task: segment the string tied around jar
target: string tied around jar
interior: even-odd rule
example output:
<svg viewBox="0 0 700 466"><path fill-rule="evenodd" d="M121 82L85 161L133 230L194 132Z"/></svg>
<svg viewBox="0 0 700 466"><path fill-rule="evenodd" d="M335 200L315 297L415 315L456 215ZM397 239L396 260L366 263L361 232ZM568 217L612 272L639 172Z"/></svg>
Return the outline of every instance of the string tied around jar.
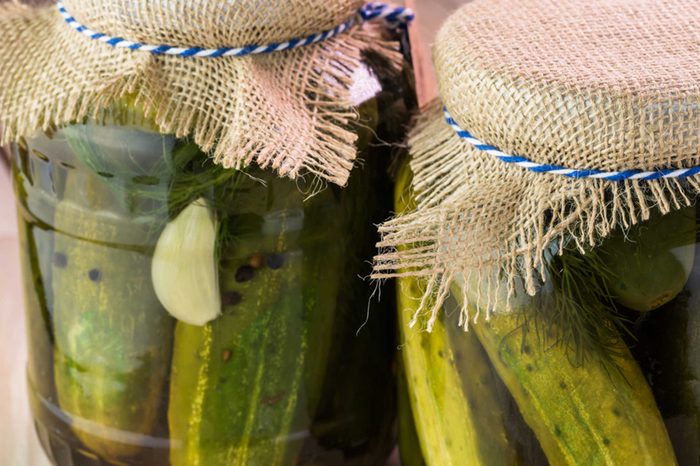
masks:
<svg viewBox="0 0 700 466"><path fill-rule="evenodd" d="M441 98L422 111L409 138L416 210L397 216L380 226L381 239L374 266L374 277L416 276L425 278L426 290L411 323L431 329L455 281L475 284L472 300L463 299L461 323L466 326L480 315L511 312L519 295L534 295L547 285L548 264L565 250L584 254L593 251L615 230L627 231L657 211L663 215L693 204L700 190L700 56L695 52L700 14L692 1L682 0L661 3L650 0L632 3L613 0L576 1L526 0L515 3L504 0L475 0L458 9L438 32L433 51Z"/></svg>
<svg viewBox="0 0 700 466"><path fill-rule="evenodd" d="M0 29L5 33L0 48L0 145L94 115L126 95L152 118L160 132L190 138L220 166L240 170L254 163L289 178L311 177L314 185L346 184L357 157L355 122L359 116L351 88L359 77L367 75L368 58L398 74L406 64L406 29L415 15L407 8L357 0L286 0L279 2L239 0L235 2L152 0L61 0L55 5L30 7L14 2L0 4Z"/></svg>
<svg viewBox="0 0 700 466"><path fill-rule="evenodd" d="M251 55L279 52L315 44L335 37L358 25L368 21L383 20L388 27L405 29L414 20L415 15L411 9L382 3L368 3L359 8L356 14L334 28L299 38L294 38L286 41L266 44L250 44L242 46L227 46L212 48L158 44L148 44L113 36L93 30L76 20L67 9L63 1L57 1L56 7L67 24L77 32L93 40L97 40L113 47L146 52L158 55L171 55L183 57L209 58L228 57L243 57Z"/></svg>

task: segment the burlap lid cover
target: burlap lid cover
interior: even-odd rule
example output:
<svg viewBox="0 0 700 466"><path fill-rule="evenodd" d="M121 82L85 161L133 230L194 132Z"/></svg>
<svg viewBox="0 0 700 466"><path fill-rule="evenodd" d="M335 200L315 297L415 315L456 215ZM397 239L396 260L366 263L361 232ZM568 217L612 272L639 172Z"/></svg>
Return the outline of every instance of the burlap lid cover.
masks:
<svg viewBox="0 0 700 466"><path fill-rule="evenodd" d="M397 44L382 40L379 26L364 24L334 38L292 50L244 57L192 58L159 55L116 48L83 36L66 24L54 5L36 10L11 4L0 7L0 126L4 126L0 143L17 139L49 125L74 121L128 93L136 93L139 102L151 111L163 132L194 136L197 143L225 167L241 167L254 161L264 167L270 166L290 178L308 172L341 185L345 183L355 160L355 134L348 129L357 112L350 103L349 86L364 50L371 46L396 59ZM81 23L95 31L144 43L210 48L264 45L303 37L334 28L355 15L363 0L288 0L280 1L238 0L234 2L153 0L64 0L65 8Z"/></svg>
<svg viewBox="0 0 700 466"><path fill-rule="evenodd" d="M687 0L518 0L474 0L457 11L440 30L433 50L442 101L424 112L411 137L413 187L419 204L415 212L395 218L381 227L382 237L375 276L416 275L427 277L427 290L420 311L426 313L430 327L455 275L478 274L481 279L508 285L509 296L523 285L531 295L541 281L543 259L550 250L574 243L582 250L595 245L615 227L626 228L648 217L650 209L657 205L664 213L690 203L700 187L700 178L614 181L597 179L574 179L551 173L537 173L502 161L461 139L441 114L443 104L461 128L505 153L527 157L531 161L573 168L618 171L633 169L652 170L700 166L700 11L696 2Z"/></svg>

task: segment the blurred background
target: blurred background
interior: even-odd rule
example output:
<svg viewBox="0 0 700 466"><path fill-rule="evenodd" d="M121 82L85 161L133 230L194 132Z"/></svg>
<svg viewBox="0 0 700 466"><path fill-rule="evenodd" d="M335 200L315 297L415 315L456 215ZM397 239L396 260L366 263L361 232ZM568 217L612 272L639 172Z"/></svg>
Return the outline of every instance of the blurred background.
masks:
<svg viewBox="0 0 700 466"><path fill-rule="evenodd" d="M0 147L0 421L0 462L4 466L49 466L36 440L26 397L26 380L25 376L26 346L23 316L14 202L12 193L7 152ZM418 22L411 28L420 98L424 103L436 94L429 57L429 47L439 26L449 14L467 0L407 0L407 4L416 10ZM44 0L33 0L26 3L48 3ZM395 454L391 464L399 464Z"/></svg>

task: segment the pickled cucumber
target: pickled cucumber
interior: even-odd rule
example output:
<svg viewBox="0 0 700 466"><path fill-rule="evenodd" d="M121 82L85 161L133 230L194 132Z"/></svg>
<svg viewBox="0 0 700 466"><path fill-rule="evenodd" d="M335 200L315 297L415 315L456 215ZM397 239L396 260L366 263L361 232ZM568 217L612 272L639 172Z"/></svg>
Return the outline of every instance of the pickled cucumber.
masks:
<svg viewBox="0 0 700 466"><path fill-rule="evenodd" d="M48 161L37 157L25 148L17 153L13 166L13 177L15 181L15 193L17 200L21 266L23 271L26 324L32 340L29 347L28 373L34 385L39 380L53 382L52 365L53 328L52 319L53 304L51 275L54 235L50 226L54 220L54 205L44 193L54 191L59 177L55 169ZM32 173L32 177L19 175L20 165L23 173ZM52 397L52 390L47 389L43 396Z"/></svg>
<svg viewBox="0 0 700 466"><path fill-rule="evenodd" d="M663 215L657 212L648 220L636 226L626 233L618 232L605 240L598 250L610 270L609 288L616 301L627 308L644 312L653 310L672 300L684 287L693 266L696 229L696 220L695 207L688 207Z"/></svg>
<svg viewBox="0 0 700 466"><path fill-rule="evenodd" d="M411 406L410 394L406 378L405 371L401 368L398 375L398 389L399 437L399 447L402 466L426 466L421 449L419 439Z"/></svg>
<svg viewBox="0 0 700 466"><path fill-rule="evenodd" d="M618 354L625 356L616 359L622 378L614 377L593 359L581 367L573 366L565 350L559 345L544 348L539 340L539 336L523 327L522 320L518 314L498 314L471 327L481 343L501 378L515 399L525 420L535 433L551 465L673 465L677 463L669 438L651 392L642 373L620 340ZM468 295L474 295L475 284L457 280L453 286L455 297L462 297L462 287L467 287ZM536 312L534 308L523 312Z"/></svg>
<svg viewBox="0 0 700 466"><path fill-rule="evenodd" d="M151 227L150 218L133 218L130 213L118 209L115 200L102 180L91 174L68 173L64 197L56 206L54 226L56 230L51 274L54 305L53 322L55 337L54 369L59 405L70 417L72 427L78 438L95 453L109 460L132 455L147 443L157 417L161 395L170 359L172 321L159 304L149 280L150 260L147 246Z"/></svg>
<svg viewBox="0 0 700 466"><path fill-rule="evenodd" d="M604 365L590 359L582 366L573 366L566 344L543 345L539 334L529 329L521 315L497 313L489 320L471 326L472 337L476 336L491 363L514 399L524 419L534 432L551 465L675 465L676 459L657 407L645 379L621 339L617 339L616 348L610 352L620 372L621 378L610 374ZM450 464L450 454L445 454L454 442L445 443L446 433L455 429L440 429L435 415L437 407L421 410L420 404L433 399L433 392L444 393L453 398L462 388L448 389L447 371L435 373L436 357L428 363L429 357L446 353L444 348L427 347L421 352L419 343L411 342L421 335L409 335L404 342L404 359L411 389L418 394L413 401L419 435L423 443L428 464ZM404 331L421 297L420 282L413 278L401 278L399 299ZM469 367L460 368L463 374L474 374L463 391L474 397L474 403L481 409L490 405L496 383L479 387L474 362L470 361ZM464 287L468 296L476 296L477 282L464 283L460 277L453 285L453 299L462 299ZM472 425L463 426L459 432L489 431L493 425L483 413ZM553 301L524 298L513 307L532 316L537 314L536 303ZM397 206L399 212L411 207L413 202L409 191L398 189ZM432 335L423 335L423 344L439 342L444 331L440 318ZM452 404L445 421L464 422L465 416L457 404ZM460 452L460 464L484 464L483 459ZM408 184L406 171L400 174L399 184ZM421 411L433 414L433 418L421 418ZM434 463L430 455L441 455L439 460ZM454 347L456 340L453 336L450 348ZM490 438L499 438L492 433Z"/></svg>
<svg viewBox="0 0 700 466"><path fill-rule="evenodd" d="M428 465L459 465L466 464L499 466L520 464L516 450L509 440L506 427L504 413L496 392L496 381L480 346L473 334L464 334L462 343L455 348L454 341L450 342L443 322L438 319L432 332L412 332L407 326L421 296L420 286L415 279L400 278L399 283L399 309L403 317L400 322L403 330L403 358L412 394L411 401L425 460Z"/></svg>
<svg viewBox="0 0 700 466"><path fill-rule="evenodd" d="M223 314L202 328L178 322L175 337L169 412L170 433L176 444L171 451L171 465L176 466L283 465L296 463L319 395L316 378L321 378L326 356L312 350L323 341L322 327L325 318L332 319L332 311L322 306L335 301L334 259L317 241L327 233L321 229L310 230L306 224L303 197L294 183L272 176L266 186L254 179L236 188L237 200L231 207L232 217L227 227L230 240L221 252L221 282ZM318 247L318 252L302 245L305 241ZM320 369L321 375L309 375ZM324 280L330 285L325 291Z"/></svg>
<svg viewBox="0 0 700 466"><path fill-rule="evenodd" d="M60 177L54 165L45 158L39 158L35 153L42 154L34 148L22 145L15 153L16 157L13 161L13 175L18 211L18 234L24 293L25 317L28 339L27 377L30 390L30 401L34 415L38 420L36 429L41 429L51 421L52 417L43 415L46 411L45 406L57 403L54 382L53 352L54 338L52 317L53 307L51 271L52 267L54 234L50 226L54 220L54 204L46 193L53 193L57 186ZM59 430L55 423L52 428Z"/></svg>
<svg viewBox="0 0 700 466"><path fill-rule="evenodd" d="M437 321L432 332L412 331L408 326L411 318L420 303L423 288L420 280L413 277L403 277L398 280L399 327L402 335L403 361L411 393L412 408L426 464L435 466L460 465L483 465L504 466L517 464L516 451L508 440L502 408L497 399L495 381L487 360L474 335L467 333L458 345L451 344L444 323L441 319ZM402 213L414 207L409 190L411 173L406 164L399 173L396 189L396 211Z"/></svg>
<svg viewBox="0 0 700 466"><path fill-rule="evenodd" d="M347 233L343 230L345 217L342 206L336 198L335 188L329 188L303 203L303 226L298 239L298 243L303 255L301 282L303 296L305 335L306 335L304 389L307 395L306 409L309 419L313 420L316 416L326 388L324 383L333 363L331 359L334 348L342 345L332 330L336 325L341 311L339 304L340 289L343 284L341 277L352 272L345 267L347 250L343 247ZM307 427L313 432L313 425Z"/></svg>
<svg viewBox="0 0 700 466"><path fill-rule="evenodd" d="M343 454L346 464L370 465L384 464L395 441L394 418L395 378L393 372L396 345L394 339L387 336L395 334L393 288L385 286L380 300L373 296L374 284L361 278L371 274L371 264L366 260L373 255L377 231L367 227L384 220L391 207L391 185L380 186L388 164L388 154L373 150L352 173L347 187L333 190L338 198L333 217L319 213L319 220L327 223L329 218L335 218L334 227L338 231L335 242L322 246L338 257L337 294L332 307L336 315L333 327L325 326L334 344L326 349L329 353L321 399L311 427L311 432L325 450ZM376 108L362 106L361 112L371 111L376 116ZM325 287L334 285L326 281ZM358 384L359 379L367 382Z"/></svg>
<svg viewBox="0 0 700 466"><path fill-rule="evenodd" d="M700 315L700 262L699 258L700 246L696 243L693 269L684 289L675 299L651 312L635 315L636 319L631 329L635 338L631 345L631 349L652 389L678 459L680 466L694 466L700 464Z"/></svg>

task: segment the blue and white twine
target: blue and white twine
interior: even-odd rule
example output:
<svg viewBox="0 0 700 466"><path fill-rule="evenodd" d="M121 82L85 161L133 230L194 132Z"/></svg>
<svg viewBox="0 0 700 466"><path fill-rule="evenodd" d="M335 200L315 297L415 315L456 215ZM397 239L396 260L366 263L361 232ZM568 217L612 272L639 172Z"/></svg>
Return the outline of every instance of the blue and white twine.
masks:
<svg viewBox="0 0 700 466"><path fill-rule="evenodd" d="M469 132L461 128L451 115L445 106L443 109L445 120L460 137L477 149L493 156L504 162L516 165L536 173L549 173L578 179L582 178L601 179L612 181L638 180L645 181L660 179L684 179L700 173L700 167L669 169L662 169L654 171L645 171L638 169L631 169L620 171L606 171L595 169L574 169L552 164L543 164L532 161L525 157L504 153L494 146L487 144L476 138Z"/></svg>
<svg viewBox="0 0 700 466"><path fill-rule="evenodd" d="M384 20L388 26L395 28L405 28L415 17L413 11L407 8L391 6L383 3L368 3L358 10L356 15L334 28L302 38L294 39L285 42L266 44L253 44L241 47L224 47L212 49L197 47L189 47L185 48L169 45L155 45L142 43L108 35L100 32L95 31L80 23L67 11L62 1L57 1L58 10L68 25L80 33L90 38L107 44L113 47L148 52L158 55L171 55L185 57L194 57L209 58L233 56L240 57L257 54L264 54L293 49L321 42L339 35L359 24L375 20Z"/></svg>

